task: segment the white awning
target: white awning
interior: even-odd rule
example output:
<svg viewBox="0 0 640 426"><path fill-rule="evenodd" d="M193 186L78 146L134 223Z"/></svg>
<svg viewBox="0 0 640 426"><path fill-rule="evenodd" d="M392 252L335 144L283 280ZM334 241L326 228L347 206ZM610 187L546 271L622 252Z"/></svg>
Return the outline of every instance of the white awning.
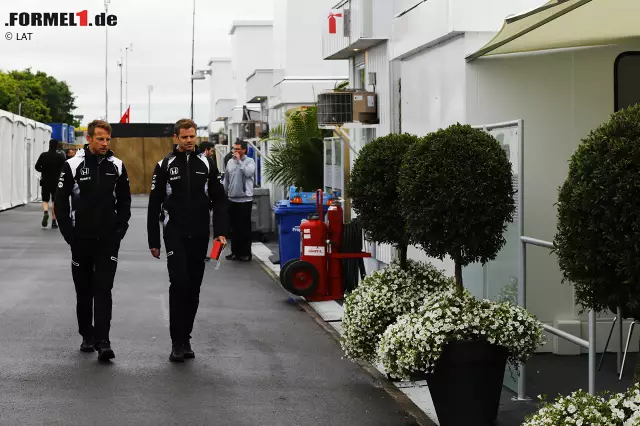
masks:
<svg viewBox="0 0 640 426"><path fill-rule="evenodd" d="M467 57L467 62L483 56L566 48L607 45L619 43L640 37L640 0L553 0L543 6L530 12L507 19L499 33L484 47Z"/></svg>

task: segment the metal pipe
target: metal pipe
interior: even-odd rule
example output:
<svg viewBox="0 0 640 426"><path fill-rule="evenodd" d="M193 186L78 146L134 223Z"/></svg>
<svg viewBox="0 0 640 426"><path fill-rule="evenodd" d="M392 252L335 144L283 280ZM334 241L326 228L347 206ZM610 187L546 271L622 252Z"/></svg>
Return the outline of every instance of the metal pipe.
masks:
<svg viewBox="0 0 640 426"><path fill-rule="evenodd" d="M577 345L589 349L589 342L585 340L548 325L546 324L542 324L543 329L550 333L569 341Z"/></svg>
<svg viewBox="0 0 640 426"><path fill-rule="evenodd" d="M519 252L518 289L518 304L524 309L526 309L526 291L527 287L526 274L526 244L522 239L525 233L524 224L524 131L523 120L519 120L518 124L520 131L519 137L518 168L518 189L517 200L518 222L518 234L520 238ZM530 399L526 396L526 364L520 364L519 369L518 392L517 399L522 401Z"/></svg>
<svg viewBox="0 0 640 426"><path fill-rule="evenodd" d="M195 27L196 5L196 0L193 0L193 7L192 30L192 55L191 72L191 76L195 75L194 74L194 68L195 46ZM192 121L194 118L194 81L191 77L191 100L190 117Z"/></svg>
<svg viewBox="0 0 640 426"><path fill-rule="evenodd" d="M596 313L592 309L589 313L589 347L588 345L589 353L589 394L594 396L596 391L595 386L596 364Z"/></svg>
<svg viewBox="0 0 640 426"><path fill-rule="evenodd" d="M529 237L523 236L520 238L522 242L533 245L548 248L553 249L554 247L553 243L548 241L533 238Z"/></svg>
<svg viewBox="0 0 640 426"><path fill-rule="evenodd" d="M619 344L617 350L617 374L622 370L622 361L623 339L623 325L624 319L622 316L621 306L618 306L617 311L617 317L619 320L617 324L618 332Z"/></svg>
<svg viewBox="0 0 640 426"><path fill-rule="evenodd" d="M108 121L108 25L105 25L105 121L109 122ZM108 15L108 7L111 0L104 0L105 11L105 15Z"/></svg>

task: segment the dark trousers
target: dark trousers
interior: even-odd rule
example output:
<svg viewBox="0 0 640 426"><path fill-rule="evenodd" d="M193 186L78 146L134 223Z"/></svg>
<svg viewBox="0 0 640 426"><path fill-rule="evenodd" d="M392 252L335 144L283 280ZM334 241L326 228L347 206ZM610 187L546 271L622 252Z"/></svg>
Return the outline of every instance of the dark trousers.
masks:
<svg viewBox="0 0 640 426"><path fill-rule="evenodd" d="M199 303L200 289L204 274L205 265L204 261L209 242L207 236L194 238L184 237L175 237L165 238L165 244L167 255L167 263L170 282L169 294L170 316L170 334L173 344L185 343L190 340Z"/></svg>
<svg viewBox="0 0 640 426"><path fill-rule="evenodd" d="M243 256L251 256L251 215L253 203L251 202L230 202L228 203L229 209L229 221L231 225L232 238L231 243L231 248L232 254L242 257Z"/></svg>
<svg viewBox="0 0 640 426"><path fill-rule="evenodd" d="M72 274L77 297L77 305L76 310L80 334L86 339L94 339L98 341L109 341L110 324L112 316L112 291L115 274L117 269L118 253L120 244L120 240L107 241L95 239L75 239L71 245L72 259Z"/></svg>

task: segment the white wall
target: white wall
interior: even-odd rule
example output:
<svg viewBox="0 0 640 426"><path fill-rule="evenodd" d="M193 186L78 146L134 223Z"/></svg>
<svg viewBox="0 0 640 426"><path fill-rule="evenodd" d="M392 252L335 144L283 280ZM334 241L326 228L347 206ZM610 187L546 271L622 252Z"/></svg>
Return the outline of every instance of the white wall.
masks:
<svg viewBox="0 0 640 426"><path fill-rule="evenodd" d="M274 47L273 40L273 27L262 25L256 26L242 25L235 28L234 34L232 34L232 50L233 72L236 98L240 105L243 104L246 98L246 79L257 69L273 69L273 63Z"/></svg>
<svg viewBox="0 0 640 426"><path fill-rule="evenodd" d="M607 119L614 109L614 60L622 51L640 50L640 43L624 47L616 46L479 59L467 65L467 119L472 124L479 124L524 119L525 155L525 177L524 202L525 234L532 237L552 241L556 232L556 212L557 190L564 181L568 171L568 162L583 137ZM579 319L585 321L586 317L577 315L572 288L567 284L562 284L557 258L546 249L532 248L527 250L527 289L528 309L545 322ZM607 338L601 334L599 340Z"/></svg>
<svg viewBox="0 0 640 426"><path fill-rule="evenodd" d="M396 58L411 54L423 48L442 41L453 36L457 33L470 31L477 32L496 32L500 30L504 20L508 15L520 13L546 3L546 0L430 0L420 4L409 12L402 16L393 20L392 29L392 58ZM413 1L404 0L405 6L410 6Z"/></svg>
<svg viewBox="0 0 640 426"><path fill-rule="evenodd" d="M286 0L286 20L283 24L286 28L285 45L277 45L277 49L283 51L283 61L278 64L278 68L284 69L285 76L348 76L348 60L324 61L322 54L322 38L323 30L327 23L327 17L331 8L335 4L335 0ZM278 32L276 25L274 21L274 32Z"/></svg>
<svg viewBox="0 0 640 426"><path fill-rule="evenodd" d="M210 82L211 108L211 115L210 120L213 121L218 118L215 107L217 102L221 99L236 99L234 82L233 77L233 70L231 58L225 58L221 59L212 59L210 63L210 68L212 73L209 77Z"/></svg>

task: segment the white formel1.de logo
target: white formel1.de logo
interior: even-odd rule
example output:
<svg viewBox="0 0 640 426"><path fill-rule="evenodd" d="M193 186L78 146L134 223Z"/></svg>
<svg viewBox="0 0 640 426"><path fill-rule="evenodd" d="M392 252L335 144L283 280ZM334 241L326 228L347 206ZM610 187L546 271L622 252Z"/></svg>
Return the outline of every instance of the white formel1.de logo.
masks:
<svg viewBox="0 0 640 426"><path fill-rule="evenodd" d="M304 248L304 255L307 256L316 256L318 257L325 256L325 247L321 246L307 246L305 247Z"/></svg>

